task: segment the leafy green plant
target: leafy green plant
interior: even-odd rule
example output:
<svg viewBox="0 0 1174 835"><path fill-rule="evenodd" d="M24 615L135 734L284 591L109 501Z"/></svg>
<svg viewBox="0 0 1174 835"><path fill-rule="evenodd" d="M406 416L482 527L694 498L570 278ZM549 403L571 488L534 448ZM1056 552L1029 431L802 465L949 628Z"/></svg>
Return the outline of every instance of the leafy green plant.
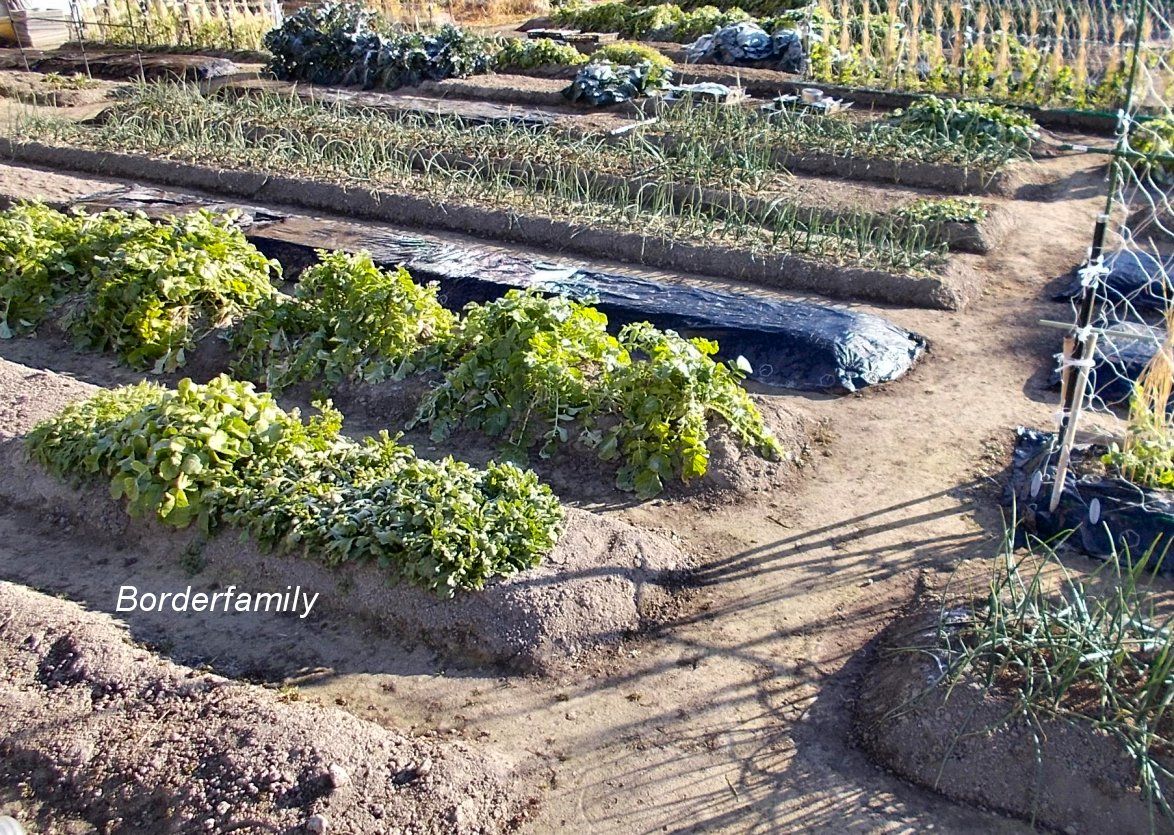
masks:
<svg viewBox="0 0 1174 835"><path fill-rule="evenodd" d="M552 19L557 24L594 32L615 32L629 35L630 21L633 11L632 7L621 0L610 0L606 2L591 5L576 3L561 6L553 10Z"/></svg>
<svg viewBox="0 0 1174 835"><path fill-rule="evenodd" d="M438 302L436 284L417 285L402 267L394 272L380 270L368 253L319 252L320 262L301 273L294 296L272 295L243 319L231 338L236 358L233 371L252 378L265 378L268 390L277 392L294 383L319 378L333 384L350 377L372 382L435 366L452 330L455 317Z"/></svg>
<svg viewBox="0 0 1174 835"><path fill-rule="evenodd" d="M679 0L678 7L686 12L697 12L715 8L721 11L740 11L761 16L774 16L809 5L805 0ZM660 4L655 0L635 0L631 3L635 7L655 8Z"/></svg>
<svg viewBox="0 0 1174 835"><path fill-rule="evenodd" d="M622 462L617 483L621 489L634 491L643 498L661 493L665 482L677 473L683 482L706 475L709 462L708 440L710 420L719 419L744 447L771 459L781 456L782 448L766 426L761 415L740 382L746 368L712 361L719 345L706 339L685 339L672 331L660 331L646 322L627 325L617 339L631 360L617 365L604 377L607 417L597 423L612 425L593 437L604 460L617 458Z"/></svg>
<svg viewBox="0 0 1174 835"><path fill-rule="evenodd" d="M916 223L926 223L930 224L951 222L964 223L975 223L983 220L990 214L980 201L972 198L920 198L898 209L894 214L904 220Z"/></svg>
<svg viewBox="0 0 1174 835"><path fill-rule="evenodd" d="M634 4L612 1L592 5L577 3L562 6L553 12L554 21L562 25L593 32L613 32L628 38L684 42L690 41L721 26L750 19L750 14L739 7L720 9L712 5L701 5L688 10L677 4L655 4L641 8Z"/></svg>
<svg viewBox="0 0 1174 835"><path fill-rule="evenodd" d="M118 230L110 241L81 229L93 251L102 253L94 262L92 274L77 303L63 321L83 346L115 351L132 366L170 372L184 363L185 353L205 331L226 326L274 292L269 271L279 269L248 242L231 217L201 210L154 223L142 216L113 212L104 217L104 227Z"/></svg>
<svg viewBox="0 0 1174 835"><path fill-rule="evenodd" d="M449 597L460 589L478 589L489 579L536 565L557 541L563 516L558 499L532 474L509 464L491 464L483 470L449 459L427 462L385 435L359 443L341 434L342 416L327 403L318 405L322 413L303 424L297 411L286 412L268 395L222 375L203 386L185 379L173 390L149 384L101 392L37 426L27 439L34 458L61 476L106 476L114 498L125 498L131 514L145 514L182 529L197 520L206 532L228 523L247 528L266 546L299 551L332 565L348 562L374 562L394 576Z"/></svg>
<svg viewBox="0 0 1174 835"><path fill-rule="evenodd" d="M64 74L53 72L48 72L42 78L42 82L47 86L56 90L85 90L97 87L99 82L87 76L78 73Z"/></svg>
<svg viewBox="0 0 1174 835"><path fill-rule="evenodd" d="M988 103L927 96L909 107L894 114L894 122L905 134L976 147L1008 148L1025 154L1039 137L1038 125L1027 115L1019 111Z"/></svg>
<svg viewBox="0 0 1174 835"><path fill-rule="evenodd" d="M595 449L601 458L619 462L618 488L646 497L658 494L671 477L686 481L705 475L708 468L709 421L722 421L741 444L771 458L782 451L740 383L742 372L735 367L712 361L718 346L705 340L687 340L644 323L626 326L618 339L607 334L607 317L593 308L564 299L513 291L493 303L469 306L453 347L455 364L420 405L416 420L431 425L433 438L441 441L458 427L478 429L522 451L537 443L541 457L550 457L560 444L575 440Z"/></svg>
<svg viewBox="0 0 1174 835"><path fill-rule="evenodd" d="M560 297L550 298L514 290L495 302L469 305L449 349L454 359L441 385L433 389L421 404L417 420L431 425L433 439L442 440L460 425L495 437L504 436L511 446L522 450L541 440L540 455L548 458L559 444L569 439L567 427L591 406L595 381L616 365L629 360L616 339L606 332L607 318L597 310Z"/></svg>
<svg viewBox="0 0 1174 835"><path fill-rule="evenodd" d="M1157 489L1174 489L1174 436L1165 420L1157 417L1139 406L1136 397L1131 406L1131 418L1128 443L1122 444L1112 443L1108 452L1102 457L1103 463L1133 483Z"/></svg>
<svg viewBox="0 0 1174 835"><path fill-rule="evenodd" d="M1130 402L1127 430L1122 444L1113 443L1101 460L1132 483L1153 488L1174 489L1174 428L1170 415L1171 399L1174 395L1174 307L1165 312L1165 339L1137 379Z"/></svg>
<svg viewBox="0 0 1174 835"><path fill-rule="evenodd" d="M273 55L268 68L277 78L324 84L358 85L368 89L393 89L422 82L485 73L490 69L499 46L493 40L472 34L452 25L443 26L433 34L401 31L375 12L356 3L342 2L303 7L265 36L264 45Z"/></svg>
<svg viewBox="0 0 1174 835"><path fill-rule="evenodd" d="M59 474L101 474L110 477L112 496L126 499L131 515L152 515L169 524L182 528L198 518L206 528L211 526L216 512L217 490L237 488L241 474L251 460L273 454L276 447L301 437L301 421L282 412L270 396L252 392L251 386L221 377L202 387L184 379L174 391L149 383L99 393L89 400L67 407L60 416L38 425L28 437L33 456Z"/></svg>
<svg viewBox="0 0 1174 835"><path fill-rule="evenodd" d="M662 82L670 78L673 61L654 48L643 44L627 42L619 42L605 45L591 55L590 61L606 61L616 65L625 66L650 65L647 80L648 85L654 88L661 86Z"/></svg>
<svg viewBox="0 0 1174 835"><path fill-rule="evenodd" d="M274 291L268 277L273 265L248 243L230 218L202 211L156 224L140 213L130 214L113 210L93 215L67 215L38 204L21 204L0 214L0 259L6 276L0 284L0 337L33 329L56 305L65 308L60 322L84 346L117 351L131 365L169 371L183 364L184 353L198 337L200 329L225 325Z"/></svg>
<svg viewBox="0 0 1174 835"><path fill-rule="evenodd" d="M1129 137L1130 149L1143 157L1133 159L1133 167L1144 176L1148 175L1161 184L1174 182L1174 116L1166 116L1134 124Z"/></svg>
<svg viewBox="0 0 1174 835"><path fill-rule="evenodd" d="M77 218L63 214L38 203L21 203L0 214L0 333L0 338L7 338L35 327L58 301L76 285L80 278L77 274L79 266L72 256L70 245L76 236Z"/></svg>
<svg viewBox="0 0 1174 835"><path fill-rule="evenodd" d="M201 211L155 223L141 213L129 214L114 210L92 215L66 215L39 204L21 204L0 214L0 259L6 277L0 284L0 337L33 329L56 305L65 308L60 322L83 346L117 351L132 366L171 370L183 364L185 351L200 337L200 331L228 324L274 291L268 275L276 267L247 242L230 217Z"/></svg>
<svg viewBox="0 0 1174 835"><path fill-rule="evenodd" d="M507 38L503 46L496 56L495 67L499 70L524 70L550 66L575 66L586 62L588 58L575 47L546 38L529 39Z"/></svg>

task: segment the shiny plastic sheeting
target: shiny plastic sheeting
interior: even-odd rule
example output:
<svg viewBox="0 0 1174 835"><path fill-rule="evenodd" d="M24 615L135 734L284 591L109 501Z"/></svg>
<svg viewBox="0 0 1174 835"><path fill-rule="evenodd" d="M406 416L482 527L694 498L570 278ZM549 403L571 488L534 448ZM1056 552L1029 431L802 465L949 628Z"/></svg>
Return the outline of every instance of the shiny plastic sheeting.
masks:
<svg viewBox="0 0 1174 835"><path fill-rule="evenodd" d="M1174 288L1171 283L1171 277L1174 273L1174 256L1162 258L1144 250L1125 248L1105 256L1104 263L1109 272L1101 280L1100 295L1104 303L1111 306L1128 305L1140 310L1153 310L1164 311L1174 299ZM1081 279L1075 272L1072 278L1055 296L1058 301L1078 298L1081 293Z"/></svg>
<svg viewBox="0 0 1174 835"><path fill-rule="evenodd" d="M1012 461L1012 477L1007 489L1008 504L1014 504L1020 523L1020 536L1024 531L1043 541L1071 532L1067 541L1092 556L1104 559L1117 554L1134 562L1148 555L1151 567L1158 566L1163 574L1174 574L1174 556L1166 559L1169 544L1174 536L1174 492L1142 488L1121 478L1101 475L1077 475L1082 461L1103 452L1103 448L1077 446L1073 452L1073 467L1068 471L1061 499L1054 513L1048 509L1055 472L1054 434L1020 428Z"/></svg>
<svg viewBox="0 0 1174 835"><path fill-rule="evenodd" d="M382 267L405 266L419 282L438 281L443 302L454 311L471 302L492 300L517 287L589 301L606 313L615 328L632 321L649 321L659 327L717 341L724 359L744 356L754 368L750 378L766 385L804 391L853 391L902 377L926 349L924 339L877 316L826 305L705 289L691 285L660 282L625 274L597 272L569 263L552 264L489 245L408 233L379 226L289 214L238 203L209 200L174 192L139 188L121 188L80 201L92 210L113 207L161 216L205 208L217 211L237 210L244 234L268 256L280 261L289 279L317 260L316 249L367 250Z"/></svg>
<svg viewBox="0 0 1174 835"><path fill-rule="evenodd" d="M350 236L342 248L367 250L382 266L405 266L418 281L438 281L445 305L456 310L470 302L496 299L512 288L527 288L589 302L606 313L613 326L641 320L691 336L701 336L718 342L722 358L745 357L754 369L750 378L767 385L806 391L853 391L901 377L925 350L924 339L877 316L824 305L699 288L691 285L664 283L629 275L592 271L572 265L559 265L529 260L509 252L372 228L360 241ZM307 254L290 250L300 245L272 239L272 229L249 232L262 251L282 262L303 262Z"/></svg>
<svg viewBox="0 0 1174 835"><path fill-rule="evenodd" d="M1090 373L1090 386L1098 406L1127 407L1135 386L1142 372L1155 355L1165 336L1165 329L1160 326L1149 326L1134 322L1124 322L1109 317L1098 325L1106 330L1098 339L1095 354L1095 364ZM1056 368L1049 377L1052 388L1059 388L1061 383L1060 373Z"/></svg>

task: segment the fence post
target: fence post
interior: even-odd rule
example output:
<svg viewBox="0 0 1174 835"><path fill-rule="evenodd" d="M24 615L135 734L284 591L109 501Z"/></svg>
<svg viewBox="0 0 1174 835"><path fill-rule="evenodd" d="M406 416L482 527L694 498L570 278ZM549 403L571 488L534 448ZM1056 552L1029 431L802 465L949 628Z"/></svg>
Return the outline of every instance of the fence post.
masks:
<svg viewBox="0 0 1174 835"><path fill-rule="evenodd" d="M1097 295L1103 273L1104 243L1121 179L1121 168L1128 153L1128 140L1132 122L1129 113L1132 105L1142 46L1142 32L1147 0L1136 0L1138 7L1132 57L1124 104L1119 113L1118 135L1110 166L1108 190L1104 211L1098 216L1087 261L1081 271L1082 288L1071 357L1065 358L1063 370L1063 398L1058 434L1059 456L1049 504L1049 511L1055 511L1062 496L1079 417L1087 389L1089 373L1093 364L1097 335L1092 329ZM1074 367L1078 373L1072 377Z"/></svg>

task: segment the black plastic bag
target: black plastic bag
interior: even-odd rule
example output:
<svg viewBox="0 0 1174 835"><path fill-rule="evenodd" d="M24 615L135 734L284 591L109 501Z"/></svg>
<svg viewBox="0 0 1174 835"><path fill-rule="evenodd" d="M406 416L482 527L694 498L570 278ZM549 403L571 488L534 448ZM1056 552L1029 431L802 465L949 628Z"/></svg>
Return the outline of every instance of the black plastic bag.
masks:
<svg viewBox="0 0 1174 835"><path fill-rule="evenodd" d="M1174 574L1174 556L1165 560L1169 545L1174 536L1174 492L1141 488L1117 476L1077 475L1082 463L1104 452L1104 448L1078 446L1073 453L1073 465L1068 471L1061 499L1054 513L1048 509L1052 487L1055 481L1057 453L1052 452L1055 434L1019 428L1013 458L1011 479L1007 489L1007 502L1015 507L1021 530L1045 541L1070 532L1068 543L1077 545L1087 554L1104 560L1116 554L1123 560L1135 561L1149 555L1149 563L1165 574Z"/></svg>

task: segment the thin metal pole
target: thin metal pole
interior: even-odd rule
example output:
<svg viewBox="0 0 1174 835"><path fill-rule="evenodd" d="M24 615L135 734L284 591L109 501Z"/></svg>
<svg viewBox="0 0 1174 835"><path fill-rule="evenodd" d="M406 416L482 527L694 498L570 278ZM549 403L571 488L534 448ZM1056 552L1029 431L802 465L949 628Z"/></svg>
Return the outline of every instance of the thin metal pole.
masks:
<svg viewBox="0 0 1174 835"><path fill-rule="evenodd" d="M70 14L77 27L79 48L83 59L83 63L87 77L92 79L92 74L89 63L86 48L86 35L84 19L77 0L70 0Z"/></svg>
<svg viewBox="0 0 1174 835"><path fill-rule="evenodd" d="M1139 65L1146 0L1138 0L1138 9L1130 72L1123 106L1121 111L1116 151L1110 167L1109 186L1104 210L1097 219L1092 242L1085 268L1089 272L1084 278L1076 325L1072 355L1062 371L1064 382L1064 398L1058 435L1061 447L1048 509L1054 512L1062 495L1079 413L1086 393L1089 367L1094 359L1096 333L1091 330L1101 278L1105 238L1120 182L1122 160L1128 145L1131 109ZM1073 367L1078 370L1076 378L1072 378Z"/></svg>
<svg viewBox="0 0 1174 835"><path fill-rule="evenodd" d="M133 6L131 0L124 0L124 4L128 15L128 25L135 48L136 52L136 57L139 67L140 77L140 81L146 83L145 71L142 52L142 44L134 24L134 19Z"/></svg>

